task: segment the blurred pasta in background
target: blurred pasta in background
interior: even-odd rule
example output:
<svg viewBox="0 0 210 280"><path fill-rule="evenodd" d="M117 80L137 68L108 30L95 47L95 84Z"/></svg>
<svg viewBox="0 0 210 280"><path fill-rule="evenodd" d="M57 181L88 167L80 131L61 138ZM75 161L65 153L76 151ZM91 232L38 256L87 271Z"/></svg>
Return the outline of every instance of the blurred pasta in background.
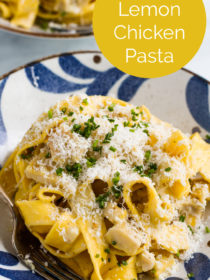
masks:
<svg viewBox="0 0 210 280"><path fill-rule="evenodd" d="M43 29L48 29L48 23L52 22L64 25L68 25L74 23L79 25L83 25L90 24L92 20L92 13L94 8L94 4L95 0L4 0L0 1L0 16L10 21L12 25L14 25L26 29L30 29L35 23Z"/></svg>

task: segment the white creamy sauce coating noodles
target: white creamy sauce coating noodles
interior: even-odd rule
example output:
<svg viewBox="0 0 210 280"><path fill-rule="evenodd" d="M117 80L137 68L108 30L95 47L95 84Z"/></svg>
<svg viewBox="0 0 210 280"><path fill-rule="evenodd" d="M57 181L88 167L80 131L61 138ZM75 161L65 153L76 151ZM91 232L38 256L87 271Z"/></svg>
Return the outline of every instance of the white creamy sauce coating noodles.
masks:
<svg viewBox="0 0 210 280"><path fill-rule="evenodd" d="M143 106L137 107L111 97L76 95L60 102L42 114L25 135L22 141L8 160L0 174L0 182L5 188L10 185L18 188L15 197L16 204L28 228L40 241L43 247L59 258L73 270L85 279L95 280L136 279L148 276L155 280L169 274L178 262L189 257L202 235L198 232L198 228L205 232L202 220L206 205L209 198L210 170L210 146L202 140L198 133L188 137L171 125L156 118Z"/></svg>

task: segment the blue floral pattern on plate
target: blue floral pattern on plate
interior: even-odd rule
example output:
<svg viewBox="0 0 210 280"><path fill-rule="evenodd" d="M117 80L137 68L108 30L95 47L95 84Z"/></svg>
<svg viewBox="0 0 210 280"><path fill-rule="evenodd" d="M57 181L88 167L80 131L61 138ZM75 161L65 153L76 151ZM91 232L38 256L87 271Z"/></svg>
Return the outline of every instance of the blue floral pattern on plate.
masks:
<svg viewBox="0 0 210 280"><path fill-rule="evenodd" d="M210 87L208 82L183 70L163 78L153 79L146 79L130 76L115 68L107 62L101 54L92 52L92 53L65 54L54 58L32 64L0 81L0 164L2 164L6 156L2 156L1 152L12 150L14 145L10 147L11 142L17 143L34 120L46 107L54 103L61 98L77 92L83 92L89 95L114 95L114 97L137 104L143 103L156 111L157 115L166 120L171 117L173 123L177 126L189 132L195 128L202 132L204 135L210 131L209 90ZM43 278L27 270L22 265L21 270L17 258L8 253L0 239L0 275L9 279L16 280L39 280ZM199 253L195 253L189 261L184 263L185 274L178 277L170 277L166 280L185 280L188 273L192 273L191 280L207 280L210 276L210 261L207 255L207 250L202 249ZM17 138L16 136L15 129L20 129L21 133ZM184 121L180 114L185 111ZM15 123L9 122L15 116ZM176 95L172 102L172 94ZM15 102L15 107L10 106ZM20 128L16 127L20 122ZM15 87L18 82L19 87Z"/></svg>

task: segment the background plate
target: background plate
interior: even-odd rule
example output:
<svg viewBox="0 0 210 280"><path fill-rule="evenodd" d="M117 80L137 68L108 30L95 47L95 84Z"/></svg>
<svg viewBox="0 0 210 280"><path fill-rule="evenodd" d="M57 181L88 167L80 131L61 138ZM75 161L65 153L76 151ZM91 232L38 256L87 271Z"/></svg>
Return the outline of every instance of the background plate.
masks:
<svg viewBox="0 0 210 280"><path fill-rule="evenodd" d="M30 29L29 30L19 27L12 25L9 21L2 18L0 18L0 29L6 30L15 33L27 36L47 38L75 38L88 36L93 35L92 24L81 26L72 24L72 27L64 28L59 27L59 24L57 30L55 29L52 31L48 31L44 30L37 25L35 25Z"/></svg>
<svg viewBox="0 0 210 280"><path fill-rule="evenodd" d="M180 70L173 74L165 77L153 79L142 79L127 75L115 68L105 59L101 53L95 52L78 52L76 53L60 55L39 61L14 71L0 80L0 163L2 166L8 156L21 139L27 130L40 114L57 101L75 93L82 92L92 95L106 95L113 96L137 105L145 104L151 111L155 115L162 119L171 123L186 133L191 133L197 131L201 132L204 137L210 130L210 86L207 81L184 70ZM0 211L1 215L0 222L0 279L5 279L4 277L14 280L42 279L40 277L32 273L19 263L17 259L8 252L13 252L10 241L11 225L11 219L10 214L6 212L3 200L0 203ZM200 246L198 252L195 253L190 261L184 264L180 265L178 270L169 280L188 279L187 273L194 273L194 277L189 279L202 280L208 280L210 277L210 249L207 244L210 246L210 234L205 234L205 239ZM208 218L210 212L208 208L207 214Z"/></svg>

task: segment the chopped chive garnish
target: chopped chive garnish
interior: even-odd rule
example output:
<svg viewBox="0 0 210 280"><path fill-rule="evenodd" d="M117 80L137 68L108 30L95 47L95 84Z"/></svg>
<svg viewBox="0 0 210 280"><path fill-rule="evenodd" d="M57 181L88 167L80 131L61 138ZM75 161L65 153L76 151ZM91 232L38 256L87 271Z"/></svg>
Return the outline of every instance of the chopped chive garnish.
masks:
<svg viewBox="0 0 210 280"><path fill-rule="evenodd" d="M112 241L112 245L116 245L118 243L116 241Z"/></svg>
<svg viewBox="0 0 210 280"><path fill-rule="evenodd" d="M126 164L126 160L125 159L123 159L121 160L119 161L123 163Z"/></svg>
<svg viewBox="0 0 210 280"><path fill-rule="evenodd" d="M63 114L65 114L67 110L66 106L65 108L64 106L61 110Z"/></svg>
<svg viewBox="0 0 210 280"><path fill-rule="evenodd" d="M98 144L99 140L95 140L93 143L92 147L93 149L93 151L101 152L102 150L102 146L98 146Z"/></svg>
<svg viewBox="0 0 210 280"><path fill-rule="evenodd" d="M184 222L186 217L187 216L182 215L179 217L179 221Z"/></svg>
<svg viewBox="0 0 210 280"><path fill-rule="evenodd" d="M115 122L115 120L113 119L109 119L107 120L111 123Z"/></svg>
<svg viewBox="0 0 210 280"><path fill-rule="evenodd" d="M81 164L77 163L75 163L72 165L67 164L65 167L67 172L73 176L77 181L79 177L79 176L82 171L82 167Z"/></svg>
<svg viewBox="0 0 210 280"><path fill-rule="evenodd" d="M176 255L179 259L180 255L180 251L178 250L176 254Z"/></svg>
<svg viewBox="0 0 210 280"><path fill-rule="evenodd" d="M112 192L113 192L115 198L118 199L120 198L123 188L123 186L118 186L114 185L112 188Z"/></svg>
<svg viewBox="0 0 210 280"><path fill-rule="evenodd" d="M151 157L151 151L149 150L148 149L145 153L145 159L147 163L150 159Z"/></svg>
<svg viewBox="0 0 210 280"><path fill-rule="evenodd" d="M81 125L79 124L74 124L72 130L72 132L79 133L81 128Z"/></svg>
<svg viewBox="0 0 210 280"><path fill-rule="evenodd" d="M52 119L53 115L53 110L51 108L48 112L48 118L51 119Z"/></svg>
<svg viewBox="0 0 210 280"><path fill-rule="evenodd" d="M86 97L84 100L83 98L82 104L84 105L88 105L88 101Z"/></svg>
<svg viewBox="0 0 210 280"><path fill-rule="evenodd" d="M95 257L95 258L99 258L100 256L100 254L96 254Z"/></svg>
<svg viewBox="0 0 210 280"><path fill-rule="evenodd" d="M189 224L188 227L192 234L194 234L194 232L191 226Z"/></svg>
<svg viewBox="0 0 210 280"><path fill-rule="evenodd" d="M66 121L69 119L67 117L63 117L63 120Z"/></svg>
<svg viewBox="0 0 210 280"><path fill-rule="evenodd" d="M172 168L171 167L167 167L165 170L165 172L170 172Z"/></svg>
<svg viewBox="0 0 210 280"><path fill-rule="evenodd" d="M210 134L207 134L205 137L206 140L210 140Z"/></svg>
<svg viewBox="0 0 210 280"><path fill-rule="evenodd" d="M87 158L87 162L86 163L88 168L93 167L96 163L96 159L91 157L89 158Z"/></svg>
<svg viewBox="0 0 210 280"><path fill-rule="evenodd" d="M73 129L72 127L72 132L78 133L79 134L85 138L88 139L91 134L91 132L95 130L100 126L95 124L97 123L94 122L94 117L91 117L88 121L84 123L84 128L79 124L74 124Z"/></svg>
<svg viewBox="0 0 210 280"><path fill-rule="evenodd" d="M56 169L56 172L57 176L61 176L63 171L63 168L60 167Z"/></svg>
<svg viewBox="0 0 210 280"><path fill-rule="evenodd" d="M111 258L108 258L108 262L110 263L111 262Z"/></svg>
<svg viewBox="0 0 210 280"><path fill-rule="evenodd" d="M112 180L113 184L116 184L114 185L118 184L118 183L120 179L120 173L118 170L114 175L114 176Z"/></svg>
<svg viewBox="0 0 210 280"><path fill-rule="evenodd" d="M73 116L74 112L70 111L68 114L68 116Z"/></svg>
<svg viewBox="0 0 210 280"><path fill-rule="evenodd" d="M138 165L140 166L136 166L134 167L134 171L140 174L141 176L143 173L143 165Z"/></svg>
<svg viewBox="0 0 210 280"><path fill-rule="evenodd" d="M107 144L105 143L110 143L111 139L114 135L114 132L117 130L118 124L114 125L114 127L112 128L112 132L110 132L106 134L104 139L102 143Z"/></svg>
<svg viewBox="0 0 210 280"><path fill-rule="evenodd" d="M83 111L85 109L81 106L79 107L80 111Z"/></svg>
<svg viewBox="0 0 210 280"><path fill-rule="evenodd" d="M194 273L189 273L188 272L187 277L190 278L194 277Z"/></svg>
<svg viewBox="0 0 210 280"><path fill-rule="evenodd" d="M45 159L46 157L47 159L51 157L51 153L49 152L48 151L45 155Z"/></svg>
<svg viewBox="0 0 210 280"><path fill-rule="evenodd" d="M157 170L157 164L155 163L151 163L150 162L149 167L146 171L145 174L146 172L146 176L151 177Z"/></svg>
<svg viewBox="0 0 210 280"><path fill-rule="evenodd" d="M33 147L29 147L28 149L23 152L20 156L22 159L29 159L33 156L33 152L35 148Z"/></svg>
<svg viewBox="0 0 210 280"><path fill-rule="evenodd" d="M96 202L99 204L99 208L103 209L105 206L105 202L107 202L107 200L110 194L110 192L106 192L106 193L100 195L96 198Z"/></svg>
<svg viewBox="0 0 210 280"><path fill-rule="evenodd" d="M111 112L115 111L114 110L114 106L115 108L116 104L112 104L108 106L108 110Z"/></svg>
<svg viewBox="0 0 210 280"><path fill-rule="evenodd" d="M208 226L205 227L205 232L208 233L210 233L210 230Z"/></svg>
<svg viewBox="0 0 210 280"><path fill-rule="evenodd" d="M146 129L144 129L143 132L149 136L149 131Z"/></svg>
<svg viewBox="0 0 210 280"><path fill-rule="evenodd" d="M128 122L125 122L123 123L124 127L128 127L130 124L129 120Z"/></svg>
<svg viewBox="0 0 210 280"><path fill-rule="evenodd" d="M110 250L111 249L108 248L104 249L104 253L105 252L108 254L110 254Z"/></svg>
<svg viewBox="0 0 210 280"><path fill-rule="evenodd" d="M118 149L114 148L116 147L110 146L109 150L112 150L110 151L114 152Z"/></svg>
<svg viewBox="0 0 210 280"><path fill-rule="evenodd" d="M129 129L130 132L134 133L135 131L135 129Z"/></svg>
<svg viewBox="0 0 210 280"><path fill-rule="evenodd" d="M76 119L74 118L70 121L73 123Z"/></svg>
<svg viewBox="0 0 210 280"><path fill-rule="evenodd" d="M122 263L124 266L128 265L127 261L123 260Z"/></svg>

